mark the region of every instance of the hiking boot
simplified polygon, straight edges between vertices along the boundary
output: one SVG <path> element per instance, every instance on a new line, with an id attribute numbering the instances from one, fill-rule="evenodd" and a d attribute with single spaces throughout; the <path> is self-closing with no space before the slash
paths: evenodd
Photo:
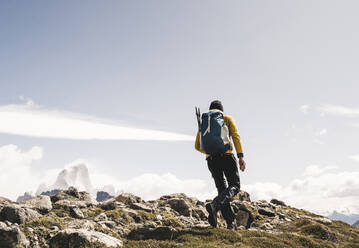
<path id="1" fill-rule="evenodd" d="M 235 219 L 233 222 L 228 224 L 227 222 L 227 229 L 232 230 L 237 230 L 237 223 Z"/>
<path id="2" fill-rule="evenodd" d="M 215 228 L 217 227 L 217 212 L 218 212 L 215 207 L 213 203 L 207 203 L 205 206 L 208 213 L 209 213 L 208 217 L 208 221 L 211 226 Z"/>

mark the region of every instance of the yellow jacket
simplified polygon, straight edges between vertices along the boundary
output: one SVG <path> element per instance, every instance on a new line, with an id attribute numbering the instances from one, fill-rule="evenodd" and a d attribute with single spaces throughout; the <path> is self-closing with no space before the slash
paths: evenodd
<path id="1" fill-rule="evenodd" d="M 224 114 L 224 119 L 225 123 L 227 126 L 229 131 L 229 135 L 231 140 L 230 145 L 231 145 L 231 149 L 225 152 L 230 154 L 233 153 L 233 143 L 236 150 L 237 154 L 239 157 L 243 157 L 243 151 L 240 136 L 238 132 L 238 130 L 234 120 L 231 116 Z M 205 153 L 205 151 L 200 148 L 200 132 L 197 132 L 197 134 L 195 144 L 195 149 L 207 155 L 207 158 L 209 155 Z"/>

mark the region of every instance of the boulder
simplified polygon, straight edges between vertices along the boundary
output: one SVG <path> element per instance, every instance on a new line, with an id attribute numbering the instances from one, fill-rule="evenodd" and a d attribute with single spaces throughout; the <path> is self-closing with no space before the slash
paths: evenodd
<path id="1" fill-rule="evenodd" d="M 79 229 L 92 231 L 96 229 L 95 228 L 96 222 L 95 222 L 91 220 L 83 219 L 73 219 L 68 221 L 67 220 L 66 226 L 67 228 L 72 229 Z"/>
<path id="2" fill-rule="evenodd" d="M 269 223 L 263 223 L 262 226 L 261 224 L 259 228 L 263 230 L 273 230 L 273 226 Z"/>
<path id="3" fill-rule="evenodd" d="M 24 234 L 20 231 L 19 227 L 15 225 L 8 225 L 4 222 L 0 222 L 0 247 L 8 248 L 25 247 L 29 247 L 29 242 L 26 238 Z"/>
<path id="4" fill-rule="evenodd" d="M 133 203 L 131 206 L 132 209 L 136 210 L 140 210 L 148 212 L 152 212 L 153 210 L 153 209 L 145 204 L 141 203 Z"/>
<path id="5" fill-rule="evenodd" d="M 250 197 L 249 193 L 248 193 L 244 191 L 240 191 L 237 195 L 234 196 L 233 200 L 246 201 L 250 202 L 251 200 L 250 201 Z"/>
<path id="6" fill-rule="evenodd" d="M 240 201 L 236 200 L 237 201 L 233 201 L 231 205 L 236 216 L 237 225 L 245 227 L 246 229 L 250 228 L 250 227 L 254 220 L 254 218 L 250 210 L 243 204 Z"/>
<path id="7" fill-rule="evenodd" d="M 119 202 L 121 202 L 128 206 L 130 206 L 135 203 L 143 203 L 144 201 L 139 197 L 129 193 L 123 193 L 115 197 L 115 200 Z"/>
<path id="8" fill-rule="evenodd" d="M 168 202 L 165 203 L 169 204 L 172 209 L 176 211 L 180 214 L 184 216 L 192 216 L 192 209 L 190 203 L 185 200 L 186 199 L 180 198 L 172 198 L 166 201 Z"/>
<path id="9" fill-rule="evenodd" d="M 108 200 L 99 204 L 99 207 L 103 209 L 104 210 L 113 210 L 117 208 L 124 208 L 127 206 L 124 203 L 116 201 L 117 200 L 113 198 L 113 199 Z"/>
<path id="10" fill-rule="evenodd" d="M 23 205 L 34 209 L 43 214 L 49 213 L 52 209 L 52 203 L 50 197 L 45 195 L 41 195 L 26 201 L 22 203 L 24 204 Z"/>
<path id="11" fill-rule="evenodd" d="M 170 194 L 161 196 L 159 199 L 160 200 L 168 200 L 174 198 L 182 198 L 189 199 L 189 198 L 186 194 L 182 193 L 173 193 L 175 194 Z"/>
<path id="12" fill-rule="evenodd" d="M 14 203 L 10 200 L 4 197 L 0 197 L 0 205 L 6 205 Z"/>
<path id="13" fill-rule="evenodd" d="M 107 221 L 108 219 L 107 215 L 104 213 L 102 213 L 100 214 L 94 218 L 94 221 L 98 222 L 101 221 Z"/>
<path id="14" fill-rule="evenodd" d="M 6 198 L 2 197 L 0 197 L 0 213 L 1 211 L 4 206 L 13 204 L 15 203 L 10 200 Z"/>
<path id="15" fill-rule="evenodd" d="M 178 232 L 178 230 L 172 227 L 168 226 L 162 226 L 160 227 L 153 228 L 149 227 L 140 227 L 131 231 L 128 235 L 127 238 L 131 240 L 143 240 L 148 239 L 165 240 L 174 238 L 174 237 Z"/>
<path id="16" fill-rule="evenodd" d="M 206 209 L 206 208 L 201 205 L 198 205 L 198 206 L 192 209 L 192 217 L 196 218 L 197 219 L 207 221 L 208 217 L 208 213 Z"/>
<path id="17" fill-rule="evenodd" d="M 338 242 L 337 234 L 333 232 L 326 226 L 322 224 L 317 223 L 311 220 L 308 221 L 308 222 L 304 224 L 301 228 L 301 232 L 305 234 L 311 235 L 315 237 L 316 238 L 321 239 L 327 241 L 334 242 Z"/>
<path id="18" fill-rule="evenodd" d="M 123 243 L 121 240 L 100 232 L 81 229 L 67 229 L 60 232 L 49 240 L 50 248 L 61 248 L 84 247 L 94 247 L 92 243 L 97 243 L 103 247 L 122 247 Z"/>
<path id="19" fill-rule="evenodd" d="M 333 222 L 329 219 L 324 217 L 315 217 L 317 218 L 313 218 L 313 220 L 321 224 L 327 225 L 331 225 L 332 223 Z"/>
<path id="20" fill-rule="evenodd" d="M 1 210 L 0 215 L 0 220 L 3 221 L 8 221 L 14 223 L 22 224 L 32 219 L 40 217 L 41 215 L 37 212 L 29 208 L 16 205 L 7 205 Z"/>
<path id="21" fill-rule="evenodd" d="M 269 202 L 275 205 L 282 206 L 286 206 L 286 204 L 282 201 L 275 199 L 273 199 Z"/>
<path id="22" fill-rule="evenodd" d="M 89 207 L 97 205 L 97 203 L 91 196 L 88 192 L 78 192 L 76 188 L 70 187 L 67 191 L 62 191 L 53 196 L 51 196 L 51 202 L 59 206 L 68 207 L 72 205 L 75 205 L 82 208 L 83 207 Z"/>
<path id="23" fill-rule="evenodd" d="M 84 218 L 84 214 L 83 213 L 79 208 L 80 207 L 74 206 L 70 206 L 69 208 L 70 212 L 70 216 L 72 216 L 74 218 L 78 219 L 82 219 Z"/>
<path id="24" fill-rule="evenodd" d="M 274 211 L 267 207 L 261 207 L 258 209 L 258 213 L 265 216 L 270 217 L 274 217 L 276 215 Z"/>

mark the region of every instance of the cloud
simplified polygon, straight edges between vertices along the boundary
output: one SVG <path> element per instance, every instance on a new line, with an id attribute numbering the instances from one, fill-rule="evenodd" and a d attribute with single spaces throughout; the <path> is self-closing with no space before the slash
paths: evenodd
<path id="1" fill-rule="evenodd" d="M 22 151 L 15 145 L 0 146 L 0 191 L 2 196 L 15 200 L 20 195 L 27 191 L 34 191 L 45 180 L 47 185 L 58 185 L 62 179 L 66 179 L 66 184 L 83 185 L 89 185 L 97 189 L 110 189 L 112 194 L 116 194 L 120 192 L 128 192 L 133 193 L 147 200 L 155 199 L 165 194 L 176 193 L 184 193 L 202 200 L 211 199 L 216 195 L 216 190 L 212 180 L 204 180 L 192 178 L 182 179 L 171 173 L 164 173 L 160 174 L 152 173 L 142 174 L 126 180 L 119 180 L 111 174 L 104 171 L 101 166 L 90 164 L 85 160 L 78 160 L 65 166 L 65 172 L 58 169 L 53 169 L 42 171 L 34 170 L 34 163 L 43 158 L 43 148 L 35 146 L 26 151 Z M 288 204 L 295 207 L 305 209 L 326 215 L 334 211 L 355 214 L 359 214 L 359 172 L 339 171 L 337 166 L 330 166 L 310 165 L 305 170 L 303 174 L 286 185 L 281 185 L 274 182 L 259 182 L 242 185 L 242 189 L 250 193 L 252 200 L 279 198 Z M 59 174 L 64 175 L 59 178 Z"/>
<path id="2" fill-rule="evenodd" d="M 357 162 L 359 162 L 359 155 L 354 155 L 350 156 L 351 159 Z"/>
<path id="3" fill-rule="evenodd" d="M 13 145 L 0 146 L 0 191 L 2 196 L 15 200 L 17 196 L 22 195 L 24 192 L 37 186 L 40 178 L 38 174 L 34 173 L 31 167 L 33 162 L 41 159 L 43 155 L 43 148 L 35 146 L 31 148 L 27 151 L 21 151 L 17 146 Z"/>
<path id="4" fill-rule="evenodd" d="M 72 139 L 79 140 L 151 140 L 174 141 L 193 141 L 193 137 L 189 135 L 146 129 L 137 128 L 118 124 L 112 120 L 106 120 L 82 114 L 55 110 L 50 110 L 37 105 L 30 99 L 23 98 L 26 103 L 22 104 L 0 106 L 0 133 L 46 138 Z"/>
<path id="5" fill-rule="evenodd" d="M 244 185 L 243 189 L 248 191 L 250 193 L 253 200 L 278 198 L 283 200 L 288 204 L 295 207 L 305 209 L 316 212 L 320 214 L 327 215 L 334 211 L 359 214 L 359 172 L 354 172 L 340 171 L 335 173 L 330 171 L 334 170 L 337 167 L 331 166 L 321 167 L 317 165 L 307 166 L 305 170 L 304 176 L 293 180 L 292 182 L 285 186 L 274 183 L 259 183 Z"/>
<path id="6" fill-rule="evenodd" d="M 336 105 L 325 104 L 321 105 L 317 108 L 319 112 L 323 115 L 329 115 L 346 117 L 351 118 L 359 117 L 359 109 L 355 108 L 351 108 L 343 106 L 337 105 Z"/>
<path id="7" fill-rule="evenodd" d="M 314 134 L 317 136 L 323 136 L 327 134 L 327 129 L 323 128 L 319 130 Z"/>
<path id="8" fill-rule="evenodd" d="M 299 109 L 302 113 L 307 114 L 309 112 L 310 106 L 308 105 L 301 105 L 299 108 Z"/>
<path id="9" fill-rule="evenodd" d="M 304 172 L 304 175 L 307 176 L 316 176 L 321 175 L 326 172 L 338 168 L 337 166 L 328 166 L 322 167 L 318 165 L 310 165 L 308 166 L 307 166 Z"/>

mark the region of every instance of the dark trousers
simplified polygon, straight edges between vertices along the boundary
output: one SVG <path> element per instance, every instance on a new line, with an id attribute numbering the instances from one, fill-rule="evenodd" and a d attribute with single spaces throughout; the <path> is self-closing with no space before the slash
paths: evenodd
<path id="1" fill-rule="evenodd" d="M 213 202 L 218 210 L 221 210 L 222 215 L 228 224 L 233 222 L 235 217 L 233 210 L 230 205 L 230 203 L 235 195 L 240 191 L 240 180 L 238 168 L 236 159 L 233 154 L 223 154 L 213 157 L 207 158 L 208 167 L 210 171 L 215 182 L 216 187 L 218 192 L 218 196 L 214 198 Z"/>

